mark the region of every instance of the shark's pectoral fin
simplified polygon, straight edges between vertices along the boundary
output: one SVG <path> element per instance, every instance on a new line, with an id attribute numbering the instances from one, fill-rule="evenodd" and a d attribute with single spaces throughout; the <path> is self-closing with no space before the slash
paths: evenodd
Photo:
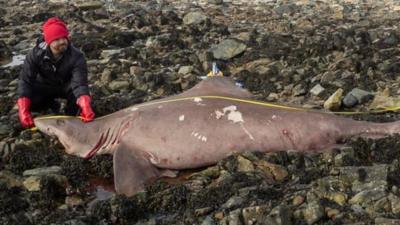
<path id="1" fill-rule="evenodd" d="M 145 185 L 153 181 L 159 177 L 160 173 L 156 167 L 152 165 L 150 161 L 144 155 L 126 148 L 121 144 L 114 154 L 113 160 L 114 166 L 114 181 L 116 192 L 119 194 L 123 194 L 127 196 L 131 196 L 140 191 L 144 191 Z"/>

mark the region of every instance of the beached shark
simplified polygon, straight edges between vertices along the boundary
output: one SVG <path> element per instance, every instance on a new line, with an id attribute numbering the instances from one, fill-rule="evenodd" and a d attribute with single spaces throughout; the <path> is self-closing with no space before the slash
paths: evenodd
<path id="1" fill-rule="evenodd" d="M 354 136 L 363 136 L 378 137 L 400 133 L 400 121 L 387 123 L 376 123 L 354 120 L 327 113 L 298 109 L 282 106 L 272 106 L 267 103 L 252 100 L 251 92 L 239 87 L 229 78 L 220 76 L 205 79 L 189 90 L 177 95 L 132 106 L 103 117 L 98 118 L 89 123 L 84 123 L 77 117 L 48 117 L 36 118 L 34 122 L 38 129 L 46 134 L 56 136 L 65 148 L 66 153 L 88 158 L 98 154 L 112 154 L 114 166 L 114 182 L 117 193 L 130 196 L 144 189 L 147 184 L 162 176 L 171 176 L 170 170 L 177 170 L 202 167 L 214 164 L 231 154 L 247 151 L 256 151 L 269 152 L 290 150 L 301 151 L 314 151 L 330 149 L 343 139 Z"/>

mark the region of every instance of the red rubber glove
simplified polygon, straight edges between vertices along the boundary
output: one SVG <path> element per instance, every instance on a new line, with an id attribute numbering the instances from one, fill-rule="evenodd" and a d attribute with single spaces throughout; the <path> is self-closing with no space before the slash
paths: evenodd
<path id="1" fill-rule="evenodd" d="M 30 128 L 35 126 L 32 118 L 30 110 L 31 100 L 27 97 L 20 97 L 17 101 L 18 108 L 19 112 L 19 119 L 23 128 Z"/>
<path id="2" fill-rule="evenodd" d="M 81 109 L 81 118 L 83 122 L 89 122 L 94 120 L 95 115 L 91 107 L 90 101 L 91 103 L 91 97 L 88 95 L 81 95 L 77 100 L 77 104 Z"/>

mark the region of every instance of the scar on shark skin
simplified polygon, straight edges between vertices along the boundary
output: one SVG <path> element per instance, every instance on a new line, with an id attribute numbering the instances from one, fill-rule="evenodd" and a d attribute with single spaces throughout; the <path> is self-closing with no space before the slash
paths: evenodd
<path id="1" fill-rule="evenodd" d="M 221 112 L 217 110 L 215 111 L 216 115 L 217 120 L 218 119 L 227 114 L 227 119 L 231 121 L 233 121 L 233 123 L 239 123 L 242 129 L 248 136 L 251 140 L 255 140 L 252 134 L 248 131 L 244 125 L 244 121 L 242 115 L 243 114 L 239 111 L 237 111 L 237 106 L 233 105 L 232 105 L 224 108 L 223 107 L 223 112 Z"/>
<path id="2" fill-rule="evenodd" d="M 203 99 L 199 97 L 195 97 L 194 100 L 194 102 L 201 102 L 202 100 Z"/>
<path id="3" fill-rule="evenodd" d="M 201 140 L 203 142 L 207 142 L 207 137 L 203 135 L 201 135 L 198 133 L 194 131 L 192 131 L 191 136 L 193 136 L 199 140 Z"/>
<path id="4" fill-rule="evenodd" d="M 185 115 L 180 115 L 179 117 L 179 121 L 184 121 L 185 117 Z"/>
<path id="5" fill-rule="evenodd" d="M 201 102 L 203 102 L 202 98 L 198 97 L 195 97 L 193 101 L 198 104 L 195 105 L 201 106 L 205 106 L 207 105 Z"/>

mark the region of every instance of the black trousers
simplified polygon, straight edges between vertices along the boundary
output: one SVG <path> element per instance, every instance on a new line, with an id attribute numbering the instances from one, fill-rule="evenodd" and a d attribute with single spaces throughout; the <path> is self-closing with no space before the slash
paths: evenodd
<path id="1" fill-rule="evenodd" d="M 33 88 L 31 99 L 31 111 L 35 112 L 39 112 L 51 109 L 53 113 L 60 113 L 60 103 L 56 101 L 57 98 L 66 99 L 67 101 L 65 109 L 65 114 L 75 116 L 79 113 L 79 108 L 76 103 L 77 99 L 74 95 L 70 86 L 53 86 L 41 84 L 35 84 Z"/>

